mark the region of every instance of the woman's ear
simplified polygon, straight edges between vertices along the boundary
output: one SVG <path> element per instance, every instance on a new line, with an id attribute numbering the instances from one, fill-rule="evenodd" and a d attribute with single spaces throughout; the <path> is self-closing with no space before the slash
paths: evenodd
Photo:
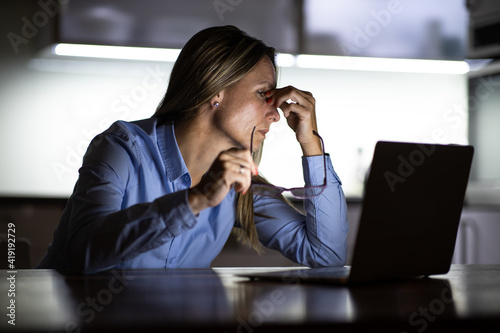
<path id="1" fill-rule="evenodd" d="M 217 93 L 210 101 L 211 108 L 215 108 L 219 107 L 222 102 L 224 93 L 224 91 L 220 91 L 222 92 Z"/>

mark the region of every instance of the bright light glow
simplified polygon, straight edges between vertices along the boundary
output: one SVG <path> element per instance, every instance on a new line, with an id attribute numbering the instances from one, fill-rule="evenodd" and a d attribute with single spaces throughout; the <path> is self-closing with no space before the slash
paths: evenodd
<path id="1" fill-rule="evenodd" d="M 296 63 L 296 58 L 294 55 L 290 54 L 283 53 L 279 53 L 277 56 L 276 61 L 278 66 L 281 67 L 291 67 L 295 65 Z"/>
<path id="2" fill-rule="evenodd" d="M 298 67 L 307 68 L 329 69 L 348 70 L 372 71 L 395 72 L 420 73 L 460 74 L 464 74 L 469 72 L 469 65 L 463 61 L 429 60 L 413 59 L 379 58 L 359 57 L 329 56 L 316 55 L 298 55 L 296 61 Z"/>
<path id="3" fill-rule="evenodd" d="M 114 46 L 100 45 L 69 44 L 56 44 L 53 49 L 53 53 L 59 56 L 88 57 L 93 58 L 118 59 L 125 60 L 138 60 L 155 61 L 174 62 L 177 58 L 180 52 L 180 49 L 149 48 L 139 47 Z"/>
<path id="4" fill-rule="evenodd" d="M 422 73 L 459 74 L 468 73 L 470 69 L 468 64 L 463 61 L 430 60 L 412 59 L 379 58 L 361 57 L 328 56 L 322 55 L 295 55 L 283 53 L 277 55 L 277 64 L 281 67 L 290 67 L 297 66 L 303 68 L 372 71 L 393 72 Z M 99 45 L 71 44 L 56 44 L 53 49 L 53 53 L 59 56 L 67 56 L 111 59 L 156 61 L 169 62 L 175 62 L 180 52 L 180 49 L 149 48 Z"/>

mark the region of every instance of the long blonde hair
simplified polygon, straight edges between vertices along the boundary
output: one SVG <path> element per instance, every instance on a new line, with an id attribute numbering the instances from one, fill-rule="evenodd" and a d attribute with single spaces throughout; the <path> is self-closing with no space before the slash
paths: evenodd
<path id="1" fill-rule="evenodd" d="M 174 123 L 188 120 L 196 116 L 199 109 L 207 103 L 221 91 L 236 83 L 252 70 L 255 66 L 265 55 L 272 61 L 276 73 L 275 49 L 266 45 L 261 41 L 248 35 L 234 26 L 210 27 L 197 33 L 184 46 L 172 69 L 168 86 L 166 93 L 153 116 L 158 117 L 160 122 L 174 121 Z M 241 228 L 234 228 L 239 239 L 247 242 L 259 253 L 261 248 L 254 221 L 253 198 L 251 189 L 244 195 L 238 194 L 236 211 L 237 221 Z M 259 164 L 262 151 L 262 143 L 260 147 L 254 154 L 254 161 Z M 264 178 L 260 177 L 256 181 L 266 182 Z"/>

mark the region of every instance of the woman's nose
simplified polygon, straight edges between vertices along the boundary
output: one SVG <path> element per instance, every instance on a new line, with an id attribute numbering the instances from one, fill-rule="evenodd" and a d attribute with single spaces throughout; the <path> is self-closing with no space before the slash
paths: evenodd
<path id="1" fill-rule="evenodd" d="M 275 107 L 271 105 L 270 108 L 267 118 L 271 121 L 274 122 L 276 122 L 280 120 L 280 115 L 278 111 Z"/>

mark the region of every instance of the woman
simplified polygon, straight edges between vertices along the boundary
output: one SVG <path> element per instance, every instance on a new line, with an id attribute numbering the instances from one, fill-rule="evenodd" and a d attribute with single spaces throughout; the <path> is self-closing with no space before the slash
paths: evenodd
<path id="1" fill-rule="evenodd" d="M 152 118 L 134 122 L 118 121 L 92 141 L 85 156 L 79 177 L 48 251 L 37 267 L 42 268 L 72 269 L 87 273 L 116 268 L 208 267 L 221 250 L 234 226 L 257 250 L 261 245 L 278 250 L 295 262 L 310 266 L 336 266 L 345 264 L 347 225 L 345 200 L 339 180 L 327 155 L 326 188 L 321 195 L 305 200 L 306 217 L 296 211 L 281 198 L 252 195 L 251 179 L 262 182 L 250 151 L 258 150 L 254 155 L 257 160 L 270 125 L 280 119 L 277 107 L 282 110 L 302 149 L 305 180 L 308 186 L 321 185 L 326 176 L 321 141 L 316 135 L 315 100 L 311 94 L 292 87 L 276 89 L 275 50 L 232 26 L 207 28 L 191 38 L 181 52 L 172 70 L 166 95 Z"/>

